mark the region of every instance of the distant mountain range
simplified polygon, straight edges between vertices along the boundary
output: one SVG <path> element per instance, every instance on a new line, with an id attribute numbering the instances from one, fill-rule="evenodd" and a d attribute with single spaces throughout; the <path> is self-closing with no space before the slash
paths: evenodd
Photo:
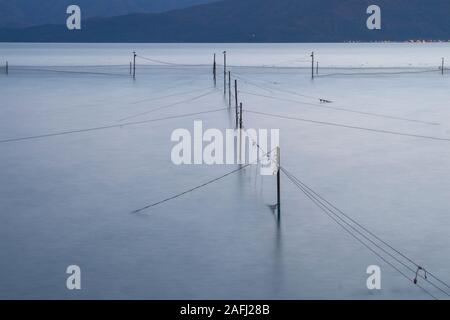
<path id="1" fill-rule="evenodd" d="M 0 0 L 0 28 L 7 27 L 25 27 L 37 25 L 54 24 L 64 24 L 66 19 L 65 15 L 66 9 L 69 5 L 75 4 L 81 6 L 83 17 L 87 18 L 98 17 L 109 17 L 123 15 L 133 13 L 149 13 L 162 12 L 180 8 L 184 8 L 199 4 L 212 2 L 217 0 Z"/>
<path id="2" fill-rule="evenodd" d="M 104 18 L 94 18 L 83 20 L 82 31 L 68 31 L 64 25 L 45 25 L 21 29 L 0 29 L 0 41 L 71 42 L 334 42 L 357 41 L 403 41 L 412 39 L 443 40 L 450 39 L 450 0 L 284 0 L 225 0 L 162 13 L 143 13 Z M 368 30 L 366 26 L 366 8 L 374 3 L 382 7 L 382 30 Z"/>

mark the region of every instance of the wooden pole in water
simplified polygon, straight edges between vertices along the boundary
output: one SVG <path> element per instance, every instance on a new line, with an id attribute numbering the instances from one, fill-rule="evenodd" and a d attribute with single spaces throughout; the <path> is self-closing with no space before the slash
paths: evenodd
<path id="1" fill-rule="evenodd" d="M 7 76 L 9 73 L 9 68 L 8 61 L 6 61 L 6 63 L 5 70 Z"/>
<path id="2" fill-rule="evenodd" d="M 231 108 L 231 101 L 232 97 L 231 90 L 231 71 L 228 71 L 228 90 L 229 96 L 228 94 L 229 102 L 229 108 Z"/>
<path id="3" fill-rule="evenodd" d="M 135 79 L 136 75 L 136 56 L 137 56 L 136 52 L 133 52 L 133 79 Z"/>
<path id="4" fill-rule="evenodd" d="M 319 75 L 319 63 L 317 60 L 316 67 L 316 75 Z"/>
<path id="5" fill-rule="evenodd" d="M 213 68 L 214 84 L 215 88 L 216 86 L 216 65 L 217 67 L 216 62 L 216 53 L 214 53 Z"/>
<path id="6" fill-rule="evenodd" d="M 129 67 L 129 72 L 131 76 L 132 74 L 132 63 L 130 60 Z"/>
<path id="7" fill-rule="evenodd" d="M 281 213 L 281 174 L 280 151 L 280 147 L 277 147 L 276 151 L 277 153 L 276 159 L 277 163 L 277 203 L 278 219 L 280 219 Z"/>
<path id="8" fill-rule="evenodd" d="M 243 163 L 243 159 L 242 150 L 243 150 L 242 143 L 242 137 L 243 119 L 243 113 L 242 108 L 243 110 L 243 105 L 241 101 L 240 105 L 239 120 L 239 156 L 240 160 L 239 160 L 241 164 Z"/>
<path id="9" fill-rule="evenodd" d="M 444 66 L 445 58 L 442 58 L 441 72 L 443 76 L 444 74 Z"/>
<path id="10" fill-rule="evenodd" d="M 226 95 L 226 83 L 227 65 L 226 66 L 227 62 L 226 51 L 223 52 L 224 56 L 224 95 Z"/>
<path id="11" fill-rule="evenodd" d="M 313 51 L 311 55 L 312 61 L 312 65 L 311 74 L 313 80 L 314 78 L 314 53 Z"/>
<path id="12" fill-rule="evenodd" d="M 238 92 L 237 85 L 237 81 L 235 78 L 235 87 L 234 85 L 235 93 L 235 110 L 236 126 L 236 130 L 238 127 Z"/>
<path id="13" fill-rule="evenodd" d="M 243 125 L 243 113 L 242 108 L 243 110 L 243 105 L 241 101 L 240 105 L 240 109 L 239 114 L 240 121 L 239 126 L 242 131 Z"/>

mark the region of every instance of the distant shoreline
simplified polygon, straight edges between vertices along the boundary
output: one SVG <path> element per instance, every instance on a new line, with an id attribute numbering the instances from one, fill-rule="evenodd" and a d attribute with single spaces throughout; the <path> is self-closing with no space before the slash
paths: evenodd
<path id="1" fill-rule="evenodd" d="M 352 41 L 332 42 L 334 41 L 326 42 L 327 41 L 319 42 L 309 41 L 303 42 L 155 42 L 133 41 L 128 42 L 92 41 L 69 42 L 65 41 L 60 42 L 52 41 L 0 41 L 1 44 L 70 44 L 429 44 L 450 43 L 450 40 L 407 40 L 405 41 Z"/>

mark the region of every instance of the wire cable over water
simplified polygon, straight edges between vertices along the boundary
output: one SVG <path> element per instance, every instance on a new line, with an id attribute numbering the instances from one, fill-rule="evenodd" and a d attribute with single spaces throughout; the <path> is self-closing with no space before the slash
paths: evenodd
<path id="1" fill-rule="evenodd" d="M 298 104 L 306 105 L 321 108 L 334 110 L 358 114 L 375 117 L 384 118 L 402 121 L 421 123 L 429 125 L 441 125 L 437 122 L 423 121 L 419 120 L 400 117 L 377 113 L 360 111 L 356 110 L 346 107 L 338 107 L 329 106 L 321 104 L 313 103 L 309 102 L 277 97 L 273 95 L 267 95 L 261 94 L 240 90 L 238 91 L 242 93 L 280 101 L 292 102 Z M 273 93 L 273 91 L 277 91 L 306 98 L 311 99 L 318 101 L 326 101 L 331 102 L 326 99 L 309 95 L 301 94 L 293 91 L 272 87 L 274 86 L 261 85 L 240 76 L 236 76 L 236 78 L 241 79 L 246 83 L 254 86 L 260 89 Z"/>
<path id="2" fill-rule="evenodd" d="M 279 64 L 288 63 L 299 62 L 304 63 L 308 63 L 308 60 L 302 60 L 296 59 L 294 60 L 284 61 L 277 63 L 273 64 L 255 65 L 238 65 L 228 64 L 227 66 L 230 68 L 249 68 L 272 69 L 292 69 L 294 70 L 299 68 L 299 66 L 279 66 Z M 139 55 L 135 56 L 139 58 L 153 63 L 157 66 L 182 67 L 209 67 L 213 68 L 213 64 L 190 64 L 176 63 L 159 59 L 151 58 L 145 56 Z M 216 68 L 224 65 L 216 62 Z M 306 67 L 303 68 L 307 69 Z"/>
<path id="3" fill-rule="evenodd" d="M 81 129 L 64 131 L 52 133 L 30 136 L 25 137 L 17 138 L 6 139 L 0 140 L 0 144 L 21 141 L 39 139 L 50 137 L 82 133 L 103 130 L 115 128 L 119 128 L 149 123 L 182 118 L 195 116 L 199 115 L 213 113 L 228 110 L 228 108 L 220 108 L 220 109 L 191 113 L 184 114 L 154 119 L 132 122 L 128 122 L 120 124 L 103 126 Z"/>
<path id="4" fill-rule="evenodd" d="M 372 72 L 351 72 L 347 73 L 343 72 L 339 72 L 326 74 L 317 75 L 314 77 L 323 77 L 344 76 L 374 76 L 381 75 L 379 76 L 400 75 L 416 74 L 427 73 L 434 73 L 441 72 L 441 70 L 439 69 L 428 69 L 424 70 L 403 71 L 383 72 L 378 71 Z M 361 68 L 361 70 L 367 70 L 367 68 Z M 356 68 L 351 68 L 354 69 L 358 69 Z M 321 68 L 324 69 L 326 68 Z"/>
<path id="5" fill-rule="evenodd" d="M 134 214 L 139 213 L 146 210 L 164 203 L 170 201 L 197 190 L 223 179 L 240 171 L 256 163 L 247 163 L 249 164 L 242 165 L 238 168 L 218 177 L 210 180 L 204 183 L 197 186 L 175 195 L 156 202 L 145 206 L 139 209 L 135 210 L 130 213 Z M 269 155 L 273 150 L 264 154 L 263 157 Z"/>
<path id="6" fill-rule="evenodd" d="M 358 126 L 348 125 L 338 123 L 322 121 L 308 119 L 288 116 L 270 113 L 261 112 L 253 110 L 246 109 L 246 113 L 250 113 L 264 116 L 290 120 L 303 122 L 316 124 L 321 125 L 339 127 L 349 129 L 365 131 L 369 132 L 386 134 L 410 137 L 423 139 L 434 140 L 439 141 L 450 142 L 450 138 L 445 138 L 430 136 L 415 134 L 405 133 L 387 130 L 378 129 L 362 127 Z"/>
<path id="7" fill-rule="evenodd" d="M 202 184 L 190 189 L 175 195 L 162 200 L 143 207 L 139 209 L 135 210 L 130 213 L 135 214 L 136 214 L 146 210 L 164 203 L 177 198 L 194 191 L 204 187 L 220 180 L 231 175 L 240 171 L 250 166 L 252 164 L 249 164 L 242 166 L 239 168 L 225 174 L 221 176 L 208 181 L 208 182 Z"/>
<path id="8" fill-rule="evenodd" d="M 70 74 L 91 75 L 112 76 L 125 77 L 129 77 L 125 70 L 123 73 L 118 73 L 94 71 L 86 71 L 74 70 L 79 69 L 83 68 L 86 69 L 90 68 L 94 68 L 97 66 L 63 66 L 61 67 L 53 67 L 58 69 L 52 69 L 45 67 L 10 67 L 11 72 L 15 70 L 19 71 L 44 72 L 64 74 Z M 103 66 L 111 68 L 116 66 Z M 75 68 L 72 70 L 66 70 L 69 68 Z"/>
<path id="9" fill-rule="evenodd" d="M 439 125 L 439 123 L 433 122 L 429 122 L 418 120 L 399 117 L 383 114 L 367 112 L 350 109 L 338 107 L 334 107 L 301 101 L 293 100 L 294 99 L 281 98 L 273 96 L 264 95 L 240 90 L 239 92 L 246 94 L 275 100 L 295 103 L 297 104 L 315 107 L 340 111 L 352 113 L 381 118 L 384 118 L 396 120 L 403 121 L 419 123 L 430 125 Z"/>
<path id="10" fill-rule="evenodd" d="M 434 275 L 407 256 L 379 237 L 338 208 L 333 205 L 323 197 L 284 168 L 280 168 L 282 172 L 286 175 L 291 182 L 295 185 L 320 209 L 343 229 L 372 252 L 398 272 L 409 281 L 415 284 L 434 299 L 438 299 L 435 293 L 433 294 L 422 286 L 417 283 L 419 278 L 436 289 L 442 294 L 449 297 L 450 295 L 446 288 L 450 288 L 448 284 Z M 430 276 L 440 284 L 430 280 L 427 274 L 432 275 Z M 419 274 L 418 270 L 425 270 L 425 275 Z M 400 267 L 406 269 L 401 271 Z M 394 263 L 400 264 L 396 266 Z M 412 274 L 409 277 L 408 273 Z"/>
<path id="11" fill-rule="evenodd" d="M 181 96 L 189 94 L 194 92 L 203 91 L 210 89 L 211 89 L 211 85 L 207 87 L 201 88 L 189 90 L 190 91 L 179 92 L 162 96 L 147 98 L 131 102 L 131 104 L 138 104 L 146 102 L 156 101 L 165 99 L 173 97 Z M 180 86 L 172 86 L 171 89 L 179 87 Z"/>
<path id="12" fill-rule="evenodd" d="M 246 77 L 243 76 L 239 73 L 233 72 L 234 76 L 245 83 L 249 84 L 253 86 L 269 92 L 273 94 L 273 91 L 277 91 L 283 93 L 287 93 L 293 95 L 318 101 L 322 99 L 321 97 L 308 95 L 304 94 L 300 94 L 300 93 L 272 86 L 272 83 L 268 81 L 262 81 L 261 79 L 259 84 L 257 81 L 251 80 Z M 265 84 L 261 84 L 261 82 L 263 83 Z"/>
<path id="13" fill-rule="evenodd" d="M 197 96 L 187 99 L 173 103 L 158 107 L 145 112 L 138 113 L 118 120 L 116 121 L 121 122 L 127 120 L 144 115 L 157 111 L 175 106 L 185 103 L 194 101 L 215 93 L 217 91 L 214 89 L 212 90 Z"/>

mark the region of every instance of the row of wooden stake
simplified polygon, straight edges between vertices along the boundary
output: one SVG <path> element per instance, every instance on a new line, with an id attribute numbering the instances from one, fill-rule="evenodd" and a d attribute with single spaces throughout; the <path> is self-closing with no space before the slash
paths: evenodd
<path id="1" fill-rule="evenodd" d="M 315 63 L 314 52 L 311 52 L 311 78 L 314 79 L 315 75 L 319 76 L 319 63 L 317 60 Z M 131 76 L 132 74 L 133 79 L 136 79 L 136 59 L 137 55 L 136 52 L 133 52 L 133 62 L 130 62 L 129 67 L 129 72 Z M 226 94 L 226 90 L 227 66 L 226 51 L 224 51 L 224 95 Z M 214 80 L 214 85 L 217 86 L 217 73 L 216 54 L 214 54 L 213 70 Z M 445 58 L 442 58 L 440 68 L 442 76 L 444 74 L 445 66 Z M 5 74 L 9 75 L 9 65 L 7 60 L 5 66 Z M 231 75 L 228 71 L 229 85 L 231 88 L 231 83 L 230 79 Z M 231 100 L 231 91 L 229 87 L 229 100 Z M 231 106 L 231 101 L 230 105 Z"/>
<path id="2" fill-rule="evenodd" d="M 236 78 L 234 81 L 234 88 L 235 116 L 236 124 L 235 122 L 236 129 L 240 129 L 242 135 L 243 123 L 243 104 L 241 101 L 238 105 L 238 82 Z M 232 84 L 231 71 L 227 70 L 227 52 L 225 51 L 223 52 L 224 60 L 224 97 L 227 97 L 227 89 L 228 87 L 228 105 L 231 109 L 232 101 Z M 281 216 L 281 178 L 280 151 L 280 147 L 277 147 L 276 152 L 275 160 L 277 165 L 277 217 L 279 222 Z M 214 54 L 213 63 L 213 74 L 214 86 L 217 87 L 217 71 L 216 54 Z"/>
<path id="3" fill-rule="evenodd" d="M 227 77 L 228 75 L 229 102 L 231 108 L 231 74 L 229 70 L 227 75 L 227 52 L 225 51 L 223 52 L 224 62 L 224 95 L 226 95 L 227 87 Z M 315 56 L 313 51 L 311 54 L 311 78 L 313 79 L 319 75 L 319 62 L 315 60 Z M 136 58 L 137 56 L 136 52 L 133 52 L 133 62 L 130 62 L 130 75 L 132 75 L 134 80 L 136 78 Z M 214 85 L 217 86 L 217 71 L 216 54 L 214 54 L 213 67 Z M 442 57 L 440 69 L 443 76 L 445 67 L 445 59 Z M 7 61 L 5 69 L 8 75 L 8 63 Z"/>

